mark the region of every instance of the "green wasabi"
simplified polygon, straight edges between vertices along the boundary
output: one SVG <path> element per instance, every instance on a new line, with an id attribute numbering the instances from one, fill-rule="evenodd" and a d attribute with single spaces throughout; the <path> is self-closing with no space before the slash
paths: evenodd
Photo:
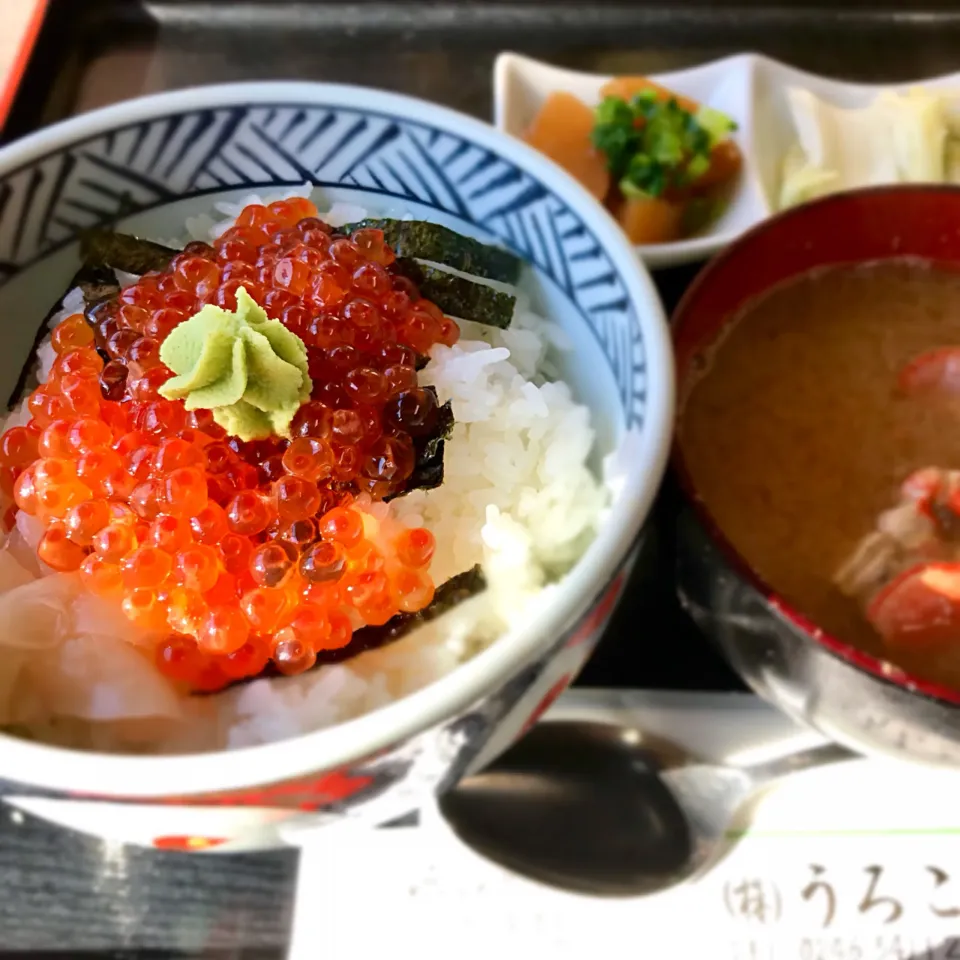
<path id="1" fill-rule="evenodd" d="M 298 409 L 310 396 L 312 383 L 308 374 L 306 346 L 277 320 L 270 320 L 265 312 L 241 286 L 237 291 L 237 311 L 232 313 L 212 304 L 205 305 L 197 314 L 174 329 L 161 345 L 160 360 L 176 373 L 158 391 L 167 400 L 183 399 L 187 410 L 210 409 L 216 422 L 230 434 L 246 441 L 265 438 L 271 435 L 288 437 L 291 420 Z"/>

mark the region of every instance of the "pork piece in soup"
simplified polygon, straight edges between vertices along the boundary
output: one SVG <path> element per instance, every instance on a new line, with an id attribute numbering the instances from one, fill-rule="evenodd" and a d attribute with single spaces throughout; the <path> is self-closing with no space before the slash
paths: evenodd
<path id="1" fill-rule="evenodd" d="M 870 264 L 827 268 L 786 283 L 749 304 L 702 357 L 702 369 L 681 398 L 678 442 L 693 484 L 731 545 L 786 601 L 832 635 L 929 679 L 960 689 L 960 272 L 916 261 L 890 260 Z"/>

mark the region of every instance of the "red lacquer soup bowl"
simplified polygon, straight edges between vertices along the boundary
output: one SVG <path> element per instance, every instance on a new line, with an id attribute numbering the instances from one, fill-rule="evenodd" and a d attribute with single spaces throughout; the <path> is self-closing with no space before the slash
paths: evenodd
<path id="1" fill-rule="evenodd" d="M 823 631 L 790 606 L 737 554 L 711 517 L 709 506 L 698 495 L 676 447 L 673 458 L 687 500 L 678 524 L 678 587 L 682 604 L 705 633 L 718 643 L 733 666 L 757 693 L 829 737 L 859 751 L 960 768 L 960 690 L 922 680 Z M 941 186 L 895 186 L 836 195 L 781 214 L 748 233 L 705 267 L 678 307 L 673 320 L 679 395 L 694 371 L 694 359 L 746 304 L 777 285 L 819 267 L 915 256 L 960 270 L 960 188 Z"/>

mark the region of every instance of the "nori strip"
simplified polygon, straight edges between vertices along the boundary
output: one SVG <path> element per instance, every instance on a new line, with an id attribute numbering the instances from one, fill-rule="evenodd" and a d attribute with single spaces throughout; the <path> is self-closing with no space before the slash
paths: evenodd
<path id="1" fill-rule="evenodd" d="M 344 225 L 336 230 L 347 235 L 358 229 L 369 228 L 382 230 L 387 243 L 399 257 L 433 261 L 476 276 L 511 284 L 515 284 L 519 278 L 522 260 L 510 252 L 461 235 L 444 226 L 424 221 L 384 219 L 373 218 Z"/>
<path id="2" fill-rule="evenodd" d="M 408 278 L 416 284 L 422 296 L 434 302 L 444 313 L 470 321 L 503 329 L 510 326 L 517 298 L 508 294 L 409 258 L 398 258 L 391 267 L 392 271 Z"/>
<path id="3" fill-rule="evenodd" d="M 89 265 L 85 264 L 76 273 L 63 293 L 45 315 L 35 333 L 31 350 L 20 372 L 14 388 L 7 401 L 8 409 L 20 401 L 27 381 L 36 363 L 38 350 L 41 343 L 49 333 L 48 325 L 53 316 L 61 310 L 63 300 L 70 291 L 79 286 L 83 295 L 86 308 L 97 302 L 114 296 L 119 292 L 120 287 L 112 270 L 103 265 Z"/>
<path id="4" fill-rule="evenodd" d="M 415 439 L 414 444 L 416 455 L 415 467 L 403 490 L 384 499 L 388 501 L 411 491 L 431 489 L 441 485 L 444 477 L 444 441 L 448 439 L 454 424 L 454 418 L 450 401 L 438 407 L 438 421 L 434 430 L 430 435 Z M 428 386 L 424 388 L 436 397 L 435 387 Z"/>
<path id="5" fill-rule="evenodd" d="M 367 650 L 382 647 L 401 638 L 419 626 L 435 619 L 461 603 L 485 590 L 487 584 L 479 563 L 471 569 L 454 576 L 436 589 L 434 598 L 426 608 L 414 614 L 398 613 L 382 626 L 367 626 L 356 631 L 350 643 L 341 649 L 321 652 L 318 656 L 318 663 L 336 663 Z"/>
<path id="6" fill-rule="evenodd" d="M 81 289 L 86 307 L 115 296 L 119 293 L 121 288 L 114 272 L 111 268 L 105 265 L 85 265 L 74 277 L 72 285 L 68 290 L 77 287 Z"/>
<path id="7" fill-rule="evenodd" d="M 86 264 L 95 266 L 106 265 L 130 273 L 141 275 L 148 272 L 164 270 L 180 251 L 157 243 L 107 229 L 99 228 L 86 231 L 81 235 L 80 242 L 81 255 Z"/>
<path id="8" fill-rule="evenodd" d="M 476 566 L 451 578 L 436 589 L 434 598 L 426 608 L 414 614 L 399 613 L 380 626 L 367 626 L 355 631 L 350 642 L 340 649 L 322 651 L 317 655 L 316 667 L 342 662 L 366 651 L 379 648 L 400 639 L 419 626 L 433 620 L 486 589 L 487 584 L 480 565 Z M 277 678 L 283 676 L 271 661 L 259 675 L 238 680 L 217 691 L 193 691 L 191 695 L 201 697 L 215 695 L 230 687 L 264 678 Z"/>
<path id="9" fill-rule="evenodd" d="M 36 362 L 36 355 L 41 342 L 49 334 L 48 325 L 53 316 L 62 309 L 62 301 L 70 290 L 79 287 L 83 294 L 85 307 L 84 312 L 90 320 L 89 309 L 99 303 L 115 296 L 121 289 L 112 268 L 131 273 L 142 274 L 152 270 L 163 270 L 179 251 L 151 241 L 147 241 L 106 228 L 95 228 L 83 232 L 80 237 L 80 249 L 83 265 L 74 276 L 63 294 L 49 310 L 36 331 L 31 351 L 21 370 L 13 391 L 7 401 L 8 408 L 19 402 L 30 374 Z"/>

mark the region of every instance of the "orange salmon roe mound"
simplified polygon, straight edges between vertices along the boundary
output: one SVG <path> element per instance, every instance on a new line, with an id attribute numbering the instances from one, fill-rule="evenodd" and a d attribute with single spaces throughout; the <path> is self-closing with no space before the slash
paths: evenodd
<path id="1" fill-rule="evenodd" d="M 214 245 L 192 242 L 161 272 L 147 274 L 116 297 L 65 319 L 50 338 L 57 355 L 48 380 L 26 400 L 32 420 L 0 436 L 0 490 L 11 505 L 2 516 L 8 530 L 21 509 L 45 526 L 37 555 L 56 572 L 77 572 L 89 590 L 117 602 L 132 621 L 155 634 L 154 663 L 170 679 L 196 690 L 215 690 L 272 666 L 285 675 L 309 670 L 325 652 L 347 647 L 355 630 L 426 608 L 435 592 L 428 570 L 435 544 L 431 532 L 399 525 L 382 499 L 404 490 L 415 467 L 417 440 L 433 432 L 439 416 L 435 395 L 417 385 L 416 362 L 436 344 L 455 344 L 460 329 L 407 280 L 386 270 L 396 258 L 380 230 L 362 229 L 343 237 L 321 221 L 309 200 L 297 198 L 247 207 Z M 291 421 L 291 437 L 245 442 L 227 435 L 208 410 L 187 411 L 182 402 L 162 399 L 157 391 L 173 374 L 160 360 L 160 345 L 170 332 L 209 302 L 234 310 L 239 286 L 306 344 L 313 393 Z"/>

